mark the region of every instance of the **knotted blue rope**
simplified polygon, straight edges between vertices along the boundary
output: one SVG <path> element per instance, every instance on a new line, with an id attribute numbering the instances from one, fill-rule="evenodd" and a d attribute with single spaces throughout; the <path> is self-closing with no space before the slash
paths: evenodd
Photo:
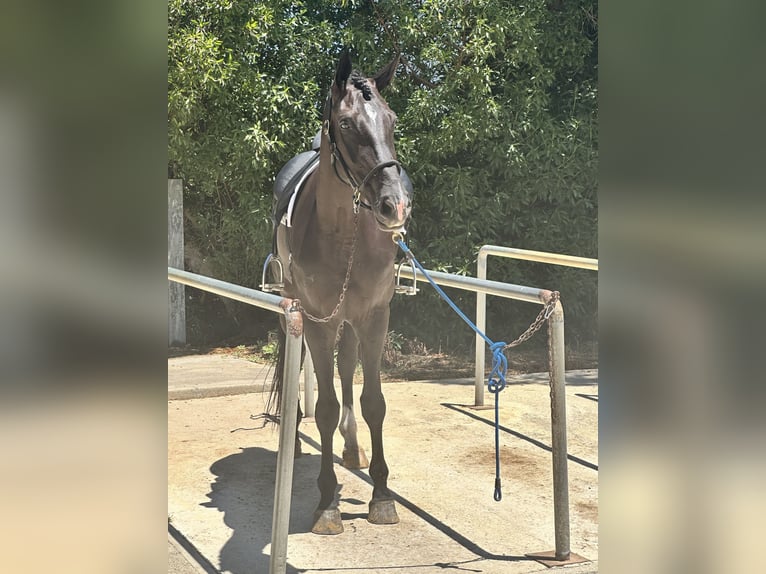
<path id="1" fill-rule="evenodd" d="M 506 342 L 494 342 L 472 322 L 434 281 L 426 270 L 414 256 L 401 238 L 395 241 L 407 258 L 424 276 L 444 301 L 448 303 L 461 319 L 485 341 L 491 350 L 493 358 L 492 368 L 488 378 L 488 391 L 495 395 L 495 421 L 494 425 L 495 435 L 495 467 L 496 473 L 494 491 L 494 500 L 499 502 L 502 498 L 500 471 L 499 422 L 499 399 L 500 393 L 506 386 L 507 359 L 503 351 L 506 346 Z"/>

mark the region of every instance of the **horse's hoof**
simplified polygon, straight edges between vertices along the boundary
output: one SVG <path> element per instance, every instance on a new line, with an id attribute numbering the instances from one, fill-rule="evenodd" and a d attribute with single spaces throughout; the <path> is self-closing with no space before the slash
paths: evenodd
<path id="1" fill-rule="evenodd" d="M 394 500 L 387 499 L 389 500 L 372 500 L 369 504 L 368 522 L 375 524 L 395 524 L 399 522 L 399 518 L 396 511 Z"/>
<path id="2" fill-rule="evenodd" d="M 348 469 L 363 469 L 368 468 L 369 464 L 368 460 L 363 449 L 360 446 L 357 450 L 344 449 L 343 454 L 343 466 Z"/>
<path id="3" fill-rule="evenodd" d="M 323 511 L 317 510 L 314 515 L 314 524 L 312 528 L 312 533 L 323 535 L 335 535 L 340 534 L 345 530 L 342 523 L 340 511 L 336 508 L 334 509 L 327 509 Z"/>

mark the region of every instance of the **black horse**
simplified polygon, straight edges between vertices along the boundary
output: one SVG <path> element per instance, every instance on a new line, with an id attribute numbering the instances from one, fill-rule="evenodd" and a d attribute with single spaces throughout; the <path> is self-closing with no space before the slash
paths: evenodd
<path id="1" fill-rule="evenodd" d="M 397 158 L 393 140 L 396 116 L 379 93 L 392 81 L 399 60 L 398 56 L 371 79 L 353 69 L 347 52 L 340 58 L 324 110 L 318 168 L 304 177 L 304 185 L 289 219 L 275 220 L 275 242 L 277 253 L 284 266 L 282 295 L 299 300 L 305 319 L 304 334 L 313 359 L 318 387 L 316 421 L 321 437 L 321 469 L 318 481 L 321 497 L 315 513 L 312 531 L 319 534 L 337 534 L 344 531 L 336 497 L 337 480 L 333 467 L 333 434 L 338 425 L 344 439 L 343 462 L 347 468 L 367 468 L 367 458 L 357 442 L 357 425 L 353 407 L 352 380 L 360 349 L 364 382 L 360 400 L 363 418 L 371 429 L 372 455 L 369 467 L 374 486 L 367 519 L 374 524 L 391 524 L 400 521 L 387 482 L 389 470 L 385 460 L 382 433 L 386 407 L 380 380 L 381 358 L 389 321 L 389 307 L 394 291 L 394 261 L 398 249 L 392 238 L 403 231 L 411 211 L 411 185 Z M 342 384 L 342 412 L 333 383 L 333 351 L 338 344 L 338 369 Z M 276 368 L 276 379 L 281 376 L 281 368 Z M 279 392 L 280 380 L 274 386 Z"/>

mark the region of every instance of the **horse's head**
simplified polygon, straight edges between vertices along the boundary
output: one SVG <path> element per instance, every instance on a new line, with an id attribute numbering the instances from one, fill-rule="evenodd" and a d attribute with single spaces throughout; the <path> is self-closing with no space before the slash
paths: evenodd
<path id="1" fill-rule="evenodd" d="M 402 229 L 411 211 L 410 198 L 401 178 L 401 166 L 397 160 L 394 144 L 394 126 L 397 118 L 380 94 L 393 78 L 399 60 L 398 56 L 373 77 L 369 78 L 352 69 L 350 57 L 345 51 L 340 59 L 326 107 L 323 128 L 332 152 L 335 171 L 340 179 L 352 187 L 355 202 L 371 209 L 379 228 L 385 231 L 394 231 Z"/>

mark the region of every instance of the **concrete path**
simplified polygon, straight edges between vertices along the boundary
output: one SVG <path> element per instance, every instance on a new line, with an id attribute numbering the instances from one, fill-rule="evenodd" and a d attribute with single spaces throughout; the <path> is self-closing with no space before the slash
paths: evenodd
<path id="1" fill-rule="evenodd" d="M 396 492 L 400 524 L 376 527 L 365 520 L 372 487 L 367 471 L 348 470 L 336 463 L 344 534 L 326 537 L 311 534 L 311 516 L 318 500 L 319 438 L 313 418 L 300 424 L 304 455 L 296 460 L 288 548 L 288 572 L 433 573 L 451 570 L 492 574 L 542 572 L 549 569 L 524 555 L 554 549 L 550 439 L 550 410 L 546 374 L 513 378 L 500 397 L 502 502 L 493 501 L 494 457 L 493 410 L 472 410 L 473 385 L 470 379 L 383 384 L 388 407 L 384 430 L 386 457 L 391 473 L 388 484 Z M 268 573 L 278 431 L 257 416 L 264 410 L 266 395 L 263 388 L 270 377 L 262 366 L 229 356 L 195 356 L 169 359 L 169 394 L 168 411 L 168 514 L 174 536 L 169 539 L 169 573 L 188 574 L 203 572 Z M 567 391 L 571 534 L 571 550 L 591 561 L 559 569 L 580 574 L 598 571 L 598 518 L 597 371 L 568 372 Z M 369 435 L 360 416 L 360 442 L 370 456 Z M 339 432 L 335 442 L 336 456 L 343 450 Z"/>
<path id="2" fill-rule="evenodd" d="M 168 400 L 201 398 L 259 392 L 268 387 L 272 374 L 272 367 L 228 355 L 190 355 L 168 359 Z"/>

